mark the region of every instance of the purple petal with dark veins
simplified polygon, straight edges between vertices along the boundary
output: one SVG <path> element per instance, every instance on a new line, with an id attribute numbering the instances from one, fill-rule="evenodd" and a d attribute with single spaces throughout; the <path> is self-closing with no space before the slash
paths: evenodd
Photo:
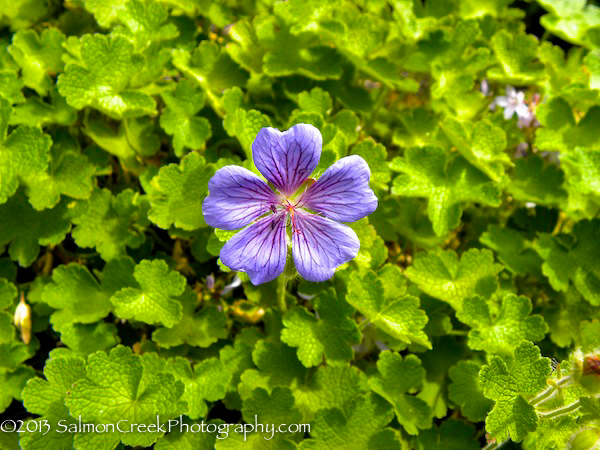
<path id="1" fill-rule="evenodd" d="M 236 234 L 225 244 L 220 253 L 221 261 L 232 270 L 247 272 L 253 285 L 258 285 L 275 279 L 282 273 L 285 267 L 287 253 L 285 212 L 280 212 L 263 218 Z"/>
<path id="2" fill-rule="evenodd" d="M 292 195 L 305 180 L 309 177 L 316 167 L 320 159 L 322 144 L 322 137 L 319 130 L 314 126 L 306 124 L 298 124 L 283 132 L 270 127 L 261 129 L 252 145 L 253 159 L 256 166 L 266 179 L 274 184 L 278 191 L 287 196 Z"/>
<path id="3" fill-rule="evenodd" d="M 373 191 L 369 186 L 370 174 L 369 166 L 363 158 L 357 155 L 351 155 L 341 159 L 328 168 L 325 172 L 302 196 L 297 206 L 304 207 L 318 212 L 331 219 L 346 222 L 354 222 L 370 214 L 376 210 L 378 204 L 378 200 Z"/>
<path id="4" fill-rule="evenodd" d="M 244 227 L 268 211 L 277 201 L 277 196 L 266 182 L 245 168 L 231 165 L 219 169 L 211 179 L 208 184 L 210 195 L 204 199 L 202 208 L 205 221 L 211 227 L 227 230 L 234 230 Z"/>
<path id="5" fill-rule="evenodd" d="M 349 227 L 329 219 L 313 214 L 294 211 L 295 229 L 292 233 L 292 251 L 296 269 L 304 279 L 315 282 L 324 281 L 332 277 L 335 271 L 336 267 L 351 260 L 357 256 L 360 246 L 360 242 L 355 232 Z"/>

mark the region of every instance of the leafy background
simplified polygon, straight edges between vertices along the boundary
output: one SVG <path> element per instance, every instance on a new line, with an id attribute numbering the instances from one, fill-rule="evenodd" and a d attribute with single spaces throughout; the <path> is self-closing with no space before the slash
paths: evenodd
<path id="1" fill-rule="evenodd" d="M 310 449 L 361 448 L 474 449 L 482 446 L 531 449 L 590 448 L 599 437 L 598 374 L 592 374 L 600 338 L 600 8 L 583 0 L 426 0 L 309 0 L 159 0 L 1 0 L 0 13 L 0 407 L 6 419 L 72 423 L 78 416 L 96 425 L 124 420 L 152 423 L 156 417 L 236 423 L 311 423 L 311 434 L 278 434 L 269 442 L 259 433 L 220 440 L 209 434 L 0 433 L 1 449 L 104 449 L 152 446 L 157 449 L 300 448 Z M 290 285 L 287 300 L 291 309 L 283 316 L 275 305 L 275 282 L 256 287 L 218 263 L 219 250 L 232 233 L 211 230 L 203 221 L 201 203 L 214 170 L 231 163 L 252 168 L 250 146 L 259 128 L 270 125 L 283 129 L 300 122 L 315 124 L 325 137 L 319 171 L 346 154 L 359 154 L 368 161 L 380 206 L 374 215 L 353 225 L 362 242 L 358 258 L 338 270 L 331 282 L 312 284 L 298 280 Z M 527 127 L 492 106 L 508 85 L 519 87 L 537 119 Z M 29 306 L 13 325 L 20 292 Z"/>

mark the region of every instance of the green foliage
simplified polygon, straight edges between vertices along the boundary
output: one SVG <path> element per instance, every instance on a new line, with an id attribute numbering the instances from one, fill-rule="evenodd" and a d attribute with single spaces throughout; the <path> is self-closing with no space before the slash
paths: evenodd
<path id="1" fill-rule="evenodd" d="M 524 341 L 515 348 L 514 359 L 509 367 L 499 356 L 491 356 L 488 365 L 482 367 L 479 377 L 485 396 L 495 401 L 494 407 L 486 419 L 486 429 L 498 439 L 503 440 L 509 437 L 516 442 L 521 441 L 527 433 L 536 429 L 538 417 L 534 408 L 524 397 L 541 391 L 547 384 L 547 380 L 551 372 L 550 360 L 546 358 L 540 358 L 540 350 L 530 342 Z"/>
<path id="2" fill-rule="evenodd" d="M 334 290 L 330 289 L 321 293 L 314 299 L 315 309 L 319 315 L 319 319 L 303 308 L 295 308 L 288 312 L 282 319 L 284 328 L 281 333 L 281 340 L 290 346 L 298 348 L 298 359 L 307 367 L 318 365 L 324 359 L 329 363 L 348 361 L 353 358 L 352 344 L 360 344 L 360 334 L 355 322 L 347 317 L 354 311 L 346 302 L 337 297 Z"/>
<path id="3" fill-rule="evenodd" d="M 511 293 L 503 298 L 499 311 L 493 317 L 487 302 L 480 295 L 464 299 L 462 311 L 456 315 L 462 321 L 471 327 L 468 344 L 473 350 L 485 350 L 490 353 L 508 353 L 522 340 L 537 341 L 542 340 L 548 329 L 541 315 L 530 315 L 532 308 L 531 301 L 525 297 L 518 297 Z"/>
<path id="4" fill-rule="evenodd" d="M 104 450 L 131 448 L 182 449 L 471 449 L 515 444 L 526 450 L 597 447 L 600 434 L 597 371 L 600 325 L 600 6 L 583 0 L 427 0 L 419 1 L 309 0 L 72 0 L 68 1 L 0 0 L 0 407 L 7 419 L 23 419 L 26 430 L 50 425 L 50 432 L 0 432 L 0 448 Z M 348 224 L 361 241 L 358 255 L 323 283 L 298 279 L 290 250 L 285 279 L 254 286 L 244 272 L 233 273 L 218 260 L 219 252 L 237 230 L 214 230 L 205 223 L 202 208 L 211 177 L 225 165 L 238 165 L 260 175 L 253 162 L 252 143 L 261 128 L 271 126 L 283 131 L 300 122 L 315 125 L 324 137 L 321 157 L 312 178 L 318 179 L 332 163 L 352 154 L 365 159 L 379 207 L 370 217 Z M 138 423 L 143 429 L 88 432 L 79 428 L 79 419 L 92 427 Z M 306 429 L 238 431 L 256 423 L 271 426 L 305 424 Z M 187 432 L 204 424 L 216 431 Z"/>
<path id="5" fill-rule="evenodd" d="M 147 323 L 160 323 L 166 326 L 172 326 L 178 323 L 182 317 L 182 306 L 177 297 L 183 294 L 186 282 L 185 278 L 177 272 L 171 271 L 166 263 L 161 260 L 144 260 L 134 267 L 133 276 L 135 280 L 134 287 L 125 287 L 114 294 L 111 300 L 119 317 L 138 320 Z"/>
<path id="6" fill-rule="evenodd" d="M 460 261 L 455 252 L 448 250 L 442 252 L 422 254 L 418 255 L 412 266 L 406 270 L 406 276 L 420 288 L 425 293 L 448 303 L 458 311 L 462 311 L 464 299 L 476 293 L 488 298 L 495 290 L 497 285 L 496 274 L 502 269 L 501 265 L 494 263 L 493 254 L 487 250 L 472 249 L 462 254 Z"/>
<path id="7" fill-rule="evenodd" d="M 347 301 L 365 316 L 365 320 L 397 339 L 408 344 L 415 343 L 431 348 L 431 344 L 423 329 L 427 322 L 427 315 L 419 306 L 419 298 L 407 294 L 406 280 L 398 268 L 391 265 L 385 265 L 377 274 L 371 270 L 362 277 L 359 273 L 352 273 L 348 288 L 349 289 Z"/>
<path id="8" fill-rule="evenodd" d="M 413 395 L 409 395 L 409 391 L 419 387 L 423 380 L 425 372 L 418 357 L 410 355 L 403 359 L 400 355 L 389 351 L 381 352 L 377 365 L 378 373 L 369 380 L 370 388 L 380 395 L 393 405 L 397 420 L 409 434 L 414 435 L 418 434 L 418 430 L 430 428 L 431 424 L 431 411 L 427 403 Z"/>
<path id="9" fill-rule="evenodd" d="M 434 231 L 440 236 L 455 228 L 459 224 L 462 214 L 462 205 L 466 202 L 476 202 L 491 206 L 500 206 L 498 186 L 493 183 L 484 175 L 460 157 L 456 157 L 450 161 L 446 152 L 438 147 L 431 147 L 415 148 L 408 148 L 404 157 L 397 157 L 390 164 L 390 168 L 403 174 L 394 179 L 392 187 L 392 193 L 400 196 L 428 198 L 428 204 L 427 213 L 433 225 Z"/>

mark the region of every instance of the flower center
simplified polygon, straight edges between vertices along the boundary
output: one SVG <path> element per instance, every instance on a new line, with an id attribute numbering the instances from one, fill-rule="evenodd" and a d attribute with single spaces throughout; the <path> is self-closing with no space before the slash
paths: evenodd
<path id="1" fill-rule="evenodd" d="M 300 233 L 300 230 L 297 225 L 296 220 L 296 209 L 298 202 L 299 198 L 290 198 L 281 196 L 281 205 L 284 211 L 289 215 L 292 228 L 292 233 Z"/>

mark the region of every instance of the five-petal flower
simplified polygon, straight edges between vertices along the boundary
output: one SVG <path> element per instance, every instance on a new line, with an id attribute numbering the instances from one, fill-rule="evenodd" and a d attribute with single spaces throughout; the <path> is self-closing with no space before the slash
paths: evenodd
<path id="1" fill-rule="evenodd" d="M 254 285 L 274 280 L 284 271 L 290 242 L 296 269 L 303 278 L 310 281 L 324 281 L 332 277 L 337 267 L 355 258 L 359 251 L 360 243 L 356 233 L 349 227 L 338 222 L 353 222 L 370 214 L 377 208 L 378 200 L 369 185 L 370 171 L 366 162 L 358 155 L 344 157 L 329 167 L 316 182 L 309 178 L 316 167 L 321 156 L 322 138 L 318 129 L 309 124 L 298 124 L 284 132 L 269 127 L 261 129 L 252 145 L 253 160 L 257 169 L 275 189 L 251 171 L 238 166 L 226 166 L 218 170 L 209 182 L 209 195 L 203 202 L 204 219 L 209 226 L 226 230 L 235 230 L 246 227 L 234 235 L 223 247 L 220 254 L 221 261 L 232 270 L 245 271 Z"/>
<path id="2" fill-rule="evenodd" d="M 525 93 L 522 91 L 517 91 L 513 86 L 506 86 L 506 96 L 499 96 L 495 98 L 493 104 L 504 108 L 504 119 L 509 120 L 516 112 L 518 119 L 518 125 L 521 127 L 529 127 L 535 118 L 529 107 L 525 101 Z"/>

